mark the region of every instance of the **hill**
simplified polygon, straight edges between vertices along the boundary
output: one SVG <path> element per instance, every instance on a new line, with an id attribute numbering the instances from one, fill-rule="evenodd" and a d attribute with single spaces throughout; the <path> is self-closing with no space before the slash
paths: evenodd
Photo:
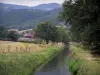
<path id="1" fill-rule="evenodd" d="M 57 3 L 51 3 L 47 4 L 43 4 L 33 7 L 33 9 L 44 10 L 53 10 L 59 8 L 61 8 L 61 5 Z"/>
<path id="2" fill-rule="evenodd" d="M 1 10 L 6 10 L 19 9 L 29 9 L 29 7 L 28 6 L 18 5 L 12 4 L 8 4 L 0 3 L 0 10 L 3 9 Z"/>
<path id="3" fill-rule="evenodd" d="M 36 27 L 37 24 L 44 21 L 48 20 L 53 22 L 53 24 L 58 24 L 59 22 L 57 19 L 57 14 L 62 10 L 61 7 L 59 8 L 58 9 L 59 5 L 58 3 L 58 7 L 56 3 L 51 3 L 51 4 L 44 4 L 37 6 L 33 8 L 33 7 L 24 6 L 8 4 L 3 4 L 3 6 L 2 6 L 3 8 L 2 8 L 0 7 L 1 8 L 0 11 L 0 18 L 1 16 L 0 21 L 0 25 L 2 25 L 8 27 L 9 29 L 13 29 L 11 28 L 16 29 L 22 30 L 25 29 L 29 29 L 35 27 Z M 41 7 L 42 9 L 44 5 L 45 7 L 46 5 L 48 6 L 47 9 L 48 7 L 49 9 L 50 5 L 54 5 L 53 6 L 55 5 L 54 9 L 52 6 L 51 7 L 50 10 L 44 10 L 45 8 L 42 10 L 43 9 L 39 10 L 38 8 L 41 6 L 43 6 Z M 10 7 L 7 9 L 2 9 L 5 8 L 6 7 Z M 3 3 L 0 3 L 1 6 L 2 4 Z M 37 7 L 38 7 L 37 10 L 36 7 Z"/>
<path id="4" fill-rule="evenodd" d="M 20 5 L 10 4 L 0 3 L 0 11 L 2 9 L 3 10 L 7 10 L 20 9 L 30 9 L 43 10 L 53 10 L 59 8 L 61 8 L 61 5 L 57 3 L 54 3 L 42 4 L 35 6 L 30 6 L 32 7 Z"/>
<path id="5" fill-rule="evenodd" d="M 35 20 L 29 20 L 24 23 L 23 23 L 24 26 L 28 25 L 28 27 L 32 28 L 31 27 L 36 27 L 37 24 L 39 24 L 40 22 L 44 22 L 44 21 L 52 21 L 54 25 L 58 25 L 60 21 L 57 19 L 57 16 L 60 11 L 63 10 L 60 8 L 59 9 L 55 9 L 49 12 L 48 12 L 44 15 L 40 17 L 39 17 L 36 19 Z M 22 28 L 23 28 L 23 25 Z M 30 25 L 30 26 L 29 25 Z"/>
<path id="6" fill-rule="evenodd" d="M 23 23 L 29 20 L 34 20 L 41 16 L 42 16 L 48 12 L 45 12 L 38 10 L 22 9 L 13 9 L 15 10 L 7 11 L 0 11 L 0 15 L 1 19 L 0 17 L 0 23 L 1 25 L 10 26 L 11 29 L 14 25 L 15 29 L 19 24 L 19 26 Z"/>

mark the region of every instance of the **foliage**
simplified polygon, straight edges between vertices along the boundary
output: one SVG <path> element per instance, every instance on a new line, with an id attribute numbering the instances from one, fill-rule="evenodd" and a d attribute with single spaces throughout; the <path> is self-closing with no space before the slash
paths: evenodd
<path id="1" fill-rule="evenodd" d="M 73 59 L 69 59 L 68 63 L 69 69 L 72 74 L 73 75 L 77 75 L 78 72 L 80 67 L 80 62 L 81 64 L 80 60 Z"/>
<path id="2" fill-rule="evenodd" d="M 62 10 L 58 8 L 58 9 L 50 11 L 34 10 L 36 9 L 32 10 L 34 9 L 15 9 L 11 11 L 5 10 L 0 10 L 0 14 L 1 12 L 0 17 L 3 17 L 1 18 L 0 19 L 0 25 L 2 25 L 6 26 L 10 29 L 15 29 L 24 30 L 22 29 L 26 30 L 25 29 L 35 28 L 38 23 L 43 22 L 47 20 L 49 20 L 53 22 L 54 25 L 55 23 L 55 25 L 59 23 L 59 22 L 56 17 L 56 13 L 57 14 Z"/>
<path id="3" fill-rule="evenodd" d="M 47 44 L 49 41 L 56 42 L 65 42 L 63 43 L 68 42 L 68 38 L 66 28 L 62 26 L 56 26 L 52 25 L 52 23 L 48 21 L 47 21 L 45 22 L 40 23 L 37 27 L 37 29 L 35 29 L 36 36 L 39 38 L 41 38 L 45 40 L 46 40 Z"/>
<path id="4" fill-rule="evenodd" d="M 46 41 L 44 40 L 42 40 L 41 44 L 46 45 Z"/>
<path id="5" fill-rule="evenodd" d="M 3 40 L 7 38 L 8 31 L 7 30 L 4 26 L 0 26 L 0 39 L 2 39 Z"/>
<path id="6" fill-rule="evenodd" d="M 52 24 L 51 22 L 47 21 L 45 22 L 43 22 L 38 25 L 37 24 L 37 28 L 35 32 L 36 32 L 36 35 L 37 37 L 45 39 L 48 44 L 49 40 L 53 41 L 54 42 L 55 42 L 56 36 L 55 34 L 56 30 L 54 29 L 56 29 Z"/>
<path id="7" fill-rule="evenodd" d="M 34 44 L 41 44 L 43 40 L 44 39 L 38 38 L 36 38 L 34 42 Z"/>
<path id="8" fill-rule="evenodd" d="M 12 30 L 13 31 L 9 31 L 8 35 L 8 39 L 12 41 L 17 41 L 18 39 L 18 33 L 17 32 Z"/>
<path id="9" fill-rule="evenodd" d="M 0 26 L 0 39 L 3 40 L 4 40 L 17 41 L 17 40 L 19 36 L 17 32 L 15 31 L 9 31 L 4 27 L 6 26 Z"/>
<path id="10" fill-rule="evenodd" d="M 69 42 L 69 38 L 68 33 L 66 27 L 62 26 L 56 26 L 56 41 L 58 42 L 62 42 L 67 44 Z"/>
<path id="11" fill-rule="evenodd" d="M 88 45 L 89 47 L 93 48 L 97 48 L 99 51 L 100 43 L 100 33 L 99 35 L 100 29 L 100 12 L 99 14 L 100 10 L 100 6 L 99 2 L 100 4 L 99 0 L 67 0 L 69 1 L 65 0 L 65 2 L 63 4 L 63 11 L 60 15 L 60 17 L 61 19 L 66 21 L 67 24 L 69 22 L 71 25 L 71 30 L 72 34 L 71 32 L 74 41 L 79 42 L 81 42 Z"/>
<path id="12" fill-rule="evenodd" d="M 100 75 L 100 70 L 99 72 L 100 68 L 100 58 L 98 57 L 93 56 L 87 49 L 87 51 L 84 49 L 80 47 L 78 47 L 75 45 L 71 45 L 70 48 L 71 51 L 72 49 L 72 54 L 69 56 L 68 61 L 69 59 L 68 63 L 69 69 L 73 75 Z"/>

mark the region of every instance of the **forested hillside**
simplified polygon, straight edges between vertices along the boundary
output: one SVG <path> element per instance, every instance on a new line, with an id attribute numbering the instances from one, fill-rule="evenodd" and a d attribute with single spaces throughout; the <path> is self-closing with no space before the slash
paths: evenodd
<path id="1" fill-rule="evenodd" d="M 41 5 L 33 7 L 24 6 L 8 4 L 2 4 L 1 2 L 0 7 L 1 5 L 0 10 L 0 18 L 1 16 L 0 21 L 0 25 L 6 26 L 8 28 L 12 29 L 12 28 L 16 29 L 20 29 L 20 30 L 24 29 L 28 29 L 32 27 L 37 27 L 35 26 L 41 22 L 49 20 L 49 21 L 53 21 L 53 24 L 58 24 L 59 22 L 57 19 L 57 15 L 61 10 L 62 9 L 58 7 L 62 7 L 58 4 L 53 3 L 49 4 L 41 4 Z M 39 7 L 41 6 L 43 9 L 43 6 L 48 6 L 42 10 L 42 8 L 40 11 Z M 55 4 L 55 8 L 52 8 L 52 6 L 50 7 L 50 5 L 52 5 L 54 6 Z M 51 10 L 46 10 L 48 9 L 51 8 L 49 9 Z"/>
<path id="2" fill-rule="evenodd" d="M 59 12 L 63 10 L 60 8 L 57 9 L 53 10 L 48 12 L 45 14 L 41 16 L 36 19 L 32 20 L 28 20 L 22 24 L 25 26 L 29 25 L 28 26 L 28 28 L 35 27 L 37 27 L 35 26 L 41 22 L 48 21 L 52 21 L 54 25 L 58 25 L 60 22 L 57 18 Z"/>
<path id="3" fill-rule="evenodd" d="M 17 9 L 29 9 L 29 7 L 28 6 L 18 5 L 12 4 L 8 4 L 0 3 L 0 9 L 4 10 L 8 10 Z"/>
<path id="4" fill-rule="evenodd" d="M 3 25 L 7 26 L 11 28 L 14 28 L 12 27 L 17 28 L 19 26 L 20 26 L 27 21 L 32 20 L 38 19 L 37 18 L 42 16 L 46 14 L 48 12 L 45 12 L 38 10 L 22 9 L 15 9 L 17 10 L 5 11 L 0 11 L 0 18 L 1 16 L 0 20 L 0 24 Z"/>

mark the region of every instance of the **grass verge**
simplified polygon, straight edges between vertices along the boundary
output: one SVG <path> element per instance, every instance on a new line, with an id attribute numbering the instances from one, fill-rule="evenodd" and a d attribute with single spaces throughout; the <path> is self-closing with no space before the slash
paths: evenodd
<path id="1" fill-rule="evenodd" d="M 100 57 L 95 57 L 87 50 L 85 50 L 80 47 L 74 46 L 76 45 L 71 45 L 70 48 L 69 56 L 68 61 L 69 59 L 68 63 L 69 69 L 72 74 L 73 75 L 100 75 Z"/>
<path id="2" fill-rule="evenodd" d="M 36 68 L 40 66 L 40 65 L 45 63 L 46 61 L 51 60 L 49 59 L 57 53 L 61 51 L 62 47 L 60 46 L 61 47 L 55 46 L 50 46 L 47 48 L 42 52 L 38 53 L 34 52 L 30 52 L 16 53 L 9 53 L 3 54 L 5 53 L 0 54 L 0 75 L 33 75 L 34 71 L 35 73 Z"/>

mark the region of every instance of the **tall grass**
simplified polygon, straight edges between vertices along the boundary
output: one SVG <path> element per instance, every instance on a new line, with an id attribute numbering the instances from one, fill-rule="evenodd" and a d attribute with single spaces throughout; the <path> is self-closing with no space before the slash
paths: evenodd
<path id="1" fill-rule="evenodd" d="M 47 48 L 44 52 L 38 53 L 29 53 L 31 52 L 27 53 L 21 53 L 15 54 L 17 53 L 13 54 L 15 53 L 1 54 L 0 57 L 0 75 L 29 75 L 33 73 L 37 67 L 43 63 L 45 63 L 49 58 L 50 60 L 51 56 L 55 55 L 55 53 L 59 52 L 61 48 L 58 47 L 58 48 L 54 46 Z"/>
<path id="2" fill-rule="evenodd" d="M 72 50 L 72 52 L 69 56 L 68 67 L 69 65 L 69 70 L 71 71 L 72 75 L 100 75 L 100 57 L 95 57 L 87 50 L 85 50 L 79 47 L 72 45 L 71 44 L 70 50 Z"/>
<path id="3" fill-rule="evenodd" d="M 35 73 L 36 68 L 40 66 L 40 65 L 45 63 L 46 62 L 51 59 L 51 57 L 55 55 L 56 53 L 60 52 L 63 46 L 59 46 L 55 45 L 54 46 L 50 46 L 46 47 L 43 51 L 39 52 L 33 52 L 35 51 L 31 52 L 16 52 L 12 53 L 12 52 L 5 53 L 1 53 L 0 56 L 0 75 L 33 75 L 34 71 Z"/>
<path id="4" fill-rule="evenodd" d="M 41 44 L 27 43 L 13 42 L 3 42 L 5 43 L 0 43 L 0 53 L 9 53 L 14 52 L 12 53 L 19 52 L 38 52 L 42 51 L 50 45 L 45 44 Z"/>

